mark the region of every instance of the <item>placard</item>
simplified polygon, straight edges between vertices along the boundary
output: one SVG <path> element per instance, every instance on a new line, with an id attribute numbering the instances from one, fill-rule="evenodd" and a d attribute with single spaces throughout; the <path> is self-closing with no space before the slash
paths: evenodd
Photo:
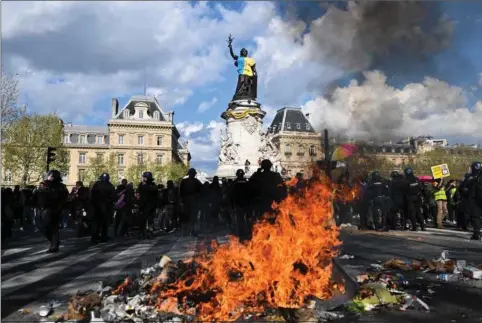
<path id="1" fill-rule="evenodd" d="M 434 179 L 438 179 L 448 177 L 450 176 L 450 173 L 449 168 L 447 164 L 442 164 L 440 165 L 432 166 L 431 168 L 432 174 Z"/>

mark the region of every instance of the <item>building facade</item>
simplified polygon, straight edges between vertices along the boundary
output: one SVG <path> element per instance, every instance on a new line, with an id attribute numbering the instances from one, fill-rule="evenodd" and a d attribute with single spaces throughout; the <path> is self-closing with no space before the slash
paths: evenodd
<path id="1" fill-rule="evenodd" d="M 300 108 L 286 107 L 278 110 L 268 130 L 272 135 L 272 140 L 281 154 L 281 164 L 284 174 L 289 177 L 294 175 L 299 172 L 306 174 L 310 173 L 313 163 L 325 157 L 321 149 L 321 134 L 316 132 L 309 121 Z"/>
<path id="2" fill-rule="evenodd" d="M 106 126 L 85 126 L 65 124 L 63 145 L 68 149 L 70 156 L 70 168 L 64 182 L 69 186 L 74 185 L 77 180 L 84 180 L 88 167 L 90 158 L 94 158 L 100 154 L 104 156 L 115 154 L 115 160 L 118 170 L 118 174 L 110 174 L 113 182 L 124 178 L 127 168 L 136 164 L 142 165 L 148 163 L 167 164 L 176 162 L 188 165 L 190 157 L 187 147 L 187 143 L 181 143 L 180 134 L 174 124 L 174 112 L 165 112 L 154 97 L 142 96 L 133 96 L 123 108 L 119 109 L 118 99 L 112 99 L 112 115 Z"/>

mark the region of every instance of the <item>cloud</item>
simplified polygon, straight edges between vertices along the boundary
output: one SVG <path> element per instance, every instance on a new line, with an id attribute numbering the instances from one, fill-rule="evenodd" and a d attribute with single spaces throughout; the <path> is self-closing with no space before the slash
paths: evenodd
<path id="1" fill-rule="evenodd" d="M 215 97 L 210 101 L 203 101 L 198 107 L 197 111 L 198 113 L 202 113 L 207 111 L 211 109 L 217 102 L 218 101 L 217 97 Z"/>
<path id="2" fill-rule="evenodd" d="M 386 84 L 386 75 L 379 71 L 364 72 L 365 80 L 362 82 L 352 81 L 349 86 L 336 89 L 329 100 L 321 96 L 306 103 L 302 109 L 311 114 L 311 118 L 314 127 L 320 130 L 325 127 L 333 131 L 356 138 L 387 140 L 413 135 L 419 135 L 430 134 L 436 136 L 466 138 L 473 140 L 482 140 L 482 133 L 478 130 L 482 121 L 482 101 L 477 102 L 473 108 L 468 107 L 464 91 L 460 88 L 434 78 L 426 77 L 422 83 L 410 83 L 400 90 Z"/>
<path id="3" fill-rule="evenodd" d="M 209 174 L 213 174 L 215 170 L 217 163 L 221 141 L 221 132 L 225 129 L 226 125 L 225 122 L 215 121 L 217 120 L 211 120 L 206 124 L 199 122 L 184 122 L 177 124 L 177 127 L 184 139 L 188 141 L 188 148 L 192 157 L 192 162 L 194 166 L 201 165 L 203 166 L 203 170 Z"/>
<path id="4" fill-rule="evenodd" d="M 87 120 L 94 104 L 105 97 L 123 96 L 142 92 L 146 80 L 148 87 L 148 93 L 156 95 L 164 106 L 183 105 L 193 96 L 197 89 L 207 86 L 212 87 L 224 79 L 222 73 L 232 66 L 228 58 L 225 41 L 227 30 L 236 30 L 236 41 L 242 42 L 250 40 L 262 30 L 266 21 L 276 14 L 274 5 L 269 2 L 247 2 L 239 12 L 219 5 L 212 6 L 206 2 L 148 2 L 142 3 L 77 1 L 73 2 L 12 2 L 2 6 L 2 58 L 8 69 L 15 73 L 22 69 L 33 70 L 37 76 L 23 82 L 20 89 L 31 97 L 31 108 L 37 111 L 51 112 L 62 106 L 62 113 L 70 120 Z M 55 92 L 45 79 L 66 79 L 71 86 L 57 87 Z M 54 91 L 59 99 L 51 98 Z M 84 113 L 83 119 L 79 111 Z M 64 100 L 62 104 L 57 101 Z"/>

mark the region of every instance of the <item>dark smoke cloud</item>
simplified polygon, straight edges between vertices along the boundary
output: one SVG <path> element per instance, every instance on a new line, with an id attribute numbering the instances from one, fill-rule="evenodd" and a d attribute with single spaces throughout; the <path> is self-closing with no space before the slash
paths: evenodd
<path id="1" fill-rule="evenodd" d="M 455 24 L 445 16 L 440 14 L 439 3 L 433 2 L 401 1 L 363 1 L 361 2 L 349 2 L 345 8 L 330 6 L 324 15 L 308 23 L 310 31 L 305 40 L 311 47 L 312 59 L 325 63 L 333 64 L 348 72 L 354 72 L 377 68 L 388 59 L 400 68 L 392 72 L 406 73 L 406 67 L 422 61 L 426 64 L 434 54 L 448 47 L 450 45 Z M 291 5 L 296 6 L 297 1 Z"/>

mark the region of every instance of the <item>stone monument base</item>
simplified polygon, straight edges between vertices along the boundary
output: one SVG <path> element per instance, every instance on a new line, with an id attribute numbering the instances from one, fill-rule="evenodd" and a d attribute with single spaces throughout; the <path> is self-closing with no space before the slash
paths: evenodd
<path id="1" fill-rule="evenodd" d="M 261 105 L 255 100 L 237 100 L 230 102 L 228 108 L 221 116 L 226 122 L 226 133 L 223 137 L 219 159 L 218 169 L 215 174 L 221 178 L 235 178 L 237 169 L 242 169 L 246 173 L 246 177 L 250 177 L 258 168 L 258 161 L 260 157 L 260 149 L 264 135 L 262 128 L 262 120 L 266 113 L 261 109 Z M 248 172 L 246 172 L 246 161 L 250 163 Z"/>

